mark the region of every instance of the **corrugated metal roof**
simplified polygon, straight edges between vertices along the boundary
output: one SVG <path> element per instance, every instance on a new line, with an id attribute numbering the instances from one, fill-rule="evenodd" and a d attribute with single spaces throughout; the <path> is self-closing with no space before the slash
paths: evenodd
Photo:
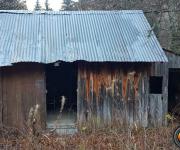
<path id="1" fill-rule="evenodd" d="M 39 12 L 23 11 L 0 11 L 0 66 L 4 66 L 19 62 L 33 62 L 48 63 L 55 62 L 59 60 L 70 62 L 78 60 L 83 60 L 91 62 L 113 61 L 120 62 L 166 62 L 167 59 L 154 33 L 150 33 L 151 28 L 142 11 L 137 10 L 125 11 L 61 11 L 57 12 L 49 11 L 50 12 L 43 11 Z"/>

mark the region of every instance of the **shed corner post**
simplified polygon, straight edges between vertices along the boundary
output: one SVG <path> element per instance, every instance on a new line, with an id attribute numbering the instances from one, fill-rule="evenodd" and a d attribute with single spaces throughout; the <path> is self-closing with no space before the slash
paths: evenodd
<path id="1" fill-rule="evenodd" d="M 2 68 L 0 68 L 0 125 L 4 124 L 3 123 L 3 96 L 2 87 L 3 89 L 2 84 Z"/>

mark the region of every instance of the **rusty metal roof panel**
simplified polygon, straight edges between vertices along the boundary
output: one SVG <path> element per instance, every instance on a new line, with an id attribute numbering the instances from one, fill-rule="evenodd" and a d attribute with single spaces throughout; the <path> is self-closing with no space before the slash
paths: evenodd
<path id="1" fill-rule="evenodd" d="M 60 60 L 68 62 L 71 62 L 79 60 L 83 60 L 91 62 L 101 62 L 105 61 L 120 62 L 166 62 L 167 60 L 166 56 L 149 24 L 142 11 L 136 10 L 125 10 L 123 11 L 61 11 L 57 12 L 49 11 L 50 12 L 42 11 L 37 12 L 31 11 L 0 11 L 0 66 L 4 66 L 19 62 L 30 62 L 51 63 Z"/>

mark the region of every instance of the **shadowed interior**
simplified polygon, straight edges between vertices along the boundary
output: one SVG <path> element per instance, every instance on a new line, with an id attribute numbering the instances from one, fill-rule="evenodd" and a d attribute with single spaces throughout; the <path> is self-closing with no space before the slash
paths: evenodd
<path id="1" fill-rule="evenodd" d="M 169 86 L 168 101 L 168 107 L 169 111 L 177 115 L 177 112 L 179 116 L 180 114 L 180 88 L 180 69 L 169 69 Z"/>
<path id="2" fill-rule="evenodd" d="M 74 124 L 76 120 L 77 112 L 77 67 L 75 63 L 71 63 L 59 62 L 58 63 L 50 64 L 46 66 L 46 85 L 47 93 L 46 97 L 47 111 L 47 124 L 53 124 L 54 122 L 55 121 L 59 120 L 59 125 L 65 125 Z M 65 101 L 62 113 L 60 115 L 61 102 L 62 96 L 65 96 Z"/>

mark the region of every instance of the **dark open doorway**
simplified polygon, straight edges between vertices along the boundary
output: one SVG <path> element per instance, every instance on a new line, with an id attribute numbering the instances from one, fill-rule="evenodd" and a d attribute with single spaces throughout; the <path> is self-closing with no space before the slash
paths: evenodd
<path id="1" fill-rule="evenodd" d="M 180 115 L 180 69 L 169 69 L 169 80 L 168 95 L 168 108 L 169 112 L 173 113 L 175 115 Z"/>
<path id="2" fill-rule="evenodd" d="M 47 93 L 46 97 L 47 111 L 47 124 L 48 128 L 50 128 L 54 126 L 54 124 L 61 126 L 64 125 L 71 125 L 75 124 L 76 119 L 77 115 L 77 66 L 75 63 L 71 63 L 59 62 L 61 63 L 56 63 L 47 65 L 46 68 L 46 85 Z M 62 104 L 62 96 L 66 97 L 65 98 L 65 102 L 62 112 L 61 114 L 60 111 Z"/>

